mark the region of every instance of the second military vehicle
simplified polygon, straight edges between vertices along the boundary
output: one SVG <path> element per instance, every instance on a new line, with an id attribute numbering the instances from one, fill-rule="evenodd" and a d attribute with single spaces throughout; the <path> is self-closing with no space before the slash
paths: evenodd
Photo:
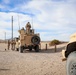
<path id="1" fill-rule="evenodd" d="M 62 50 L 63 58 L 63 60 L 67 60 L 66 66 L 67 74 L 68 75 L 76 75 L 76 33 L 75 33 L 70 36 L 70 40 L 68 44 L 67 45 L 65 50 Z"/>
<path id="2" fill-rule="evenodd" d="M 20 35 L 19 42 L 20 40 L 20 44 L 19 49 L 20 53 L 23 53 L 24 48 L 25 49 L 29 49 L 31 52 L 33 48 L 36 52 L 39 52 L 40 38 L 39 34 L 35 34 L 34 31 L 34 29 L 31 29 L 31 25 L 30 22 L 28 22 L 25 27 L 26 29 L 26 31 L 23 27 L 22 29 L 18 31 Z"/>

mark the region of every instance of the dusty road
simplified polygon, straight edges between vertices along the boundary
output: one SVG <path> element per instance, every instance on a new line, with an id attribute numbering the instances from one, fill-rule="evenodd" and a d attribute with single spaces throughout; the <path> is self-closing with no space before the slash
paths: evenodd
<path id="1" fill-rule="evenodd" d="M 66 62 L 62 62 L 62 60 L 61 49 L 58 49 L 56 53 L 51 49 L 46 51 L 42 51 L 38 53 L 32 52 L 28 52 L 20 53 L 16 51 L 7 50 L 7 51 L 4 50 L 6 46 L 5 44 L 0 44 L 0 75 L 66 75 L 66 69 L 65 71 Z"/>

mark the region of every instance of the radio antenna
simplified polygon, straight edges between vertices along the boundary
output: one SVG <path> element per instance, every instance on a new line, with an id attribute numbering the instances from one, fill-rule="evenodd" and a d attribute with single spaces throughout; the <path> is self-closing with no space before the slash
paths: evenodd
<path id="1" fill-rule="evenodd" d="M 32 17 L 32 30 L 33 28 L 33 15 Z"/>
<path id="2" fill-rule="evenodd" d="M 31 21 L 32 25 L 32 30 L 33 28 L 33 15 L 31 11 L 31 19 L 32 23 Z"/>

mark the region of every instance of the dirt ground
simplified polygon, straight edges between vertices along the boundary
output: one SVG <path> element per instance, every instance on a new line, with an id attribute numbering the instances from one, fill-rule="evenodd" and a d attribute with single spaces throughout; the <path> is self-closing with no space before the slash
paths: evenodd
<path id="1" fill-rule="evenodd" d="M 24 53 L 20 53 L 16 51 L 8 50 L 5 51 L 5 49 L 7 45 L 8 44 L 4 44 L 0 43 L 0 75 L 66 75 L 66 61 L 62 62 L 61 58 L 62 60 L 62 57 L 61 50 L 64 49 L 65 45 L 66 47 L 66 44 L 62 44 L 58 46 L 57 47 L 57 52 L 54 52 L 54 47 L 50 47 L 49 50 L 42 50 L 38 53 L 37 53 L 33 51 L 32 52 L 24 51 Z"/>

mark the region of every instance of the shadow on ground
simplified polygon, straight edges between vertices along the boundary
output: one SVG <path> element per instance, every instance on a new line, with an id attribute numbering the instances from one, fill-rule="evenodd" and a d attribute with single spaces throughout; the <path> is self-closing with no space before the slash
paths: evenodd
<path id="1" fill-rule="evenodd" d="M 55 51 L 55 49 L 53 48 L 49 49 L 45 50 L 47 49 L 42 49 L 38 52 L 33 51 L 35 50 L 30 51 L 28 50 L 24 50 L 23 54 L 24 53 L 53 53 L 61 52 L 63 48 L 64 49 L 65 49 L 65 45 L 64 47 L 57 48 L 56 52 Z"/>
<path id="2" fill-rule="evenodd" d="M 39 52 L 35 52 L 35 50 L 29 51 L 28 49 L 23 51 L 23 53 L 55 53 L 60 52 L 63 50 L 61 49 L 65 49 L 65 46 L 59 48 L 57 48 L 56 52 L 55 51 L 55 49 L 54 48 L 50 48 L 46 50 L 47 49 L 40 49 L 40 51 Z M 0 50 L 0 52 L 9 52 L 13 50 L 2 50 L 4 51 Z M 16 51 L 16 50 L 15 49 L 15 51 Z M 18 52 L 18 51 L 17 50 L 17 52 Z"/>
<path id="3" fill-rule="evenodd" d="M 0 69 L 0 71 L 9 71 L 11 69 Z"/>

